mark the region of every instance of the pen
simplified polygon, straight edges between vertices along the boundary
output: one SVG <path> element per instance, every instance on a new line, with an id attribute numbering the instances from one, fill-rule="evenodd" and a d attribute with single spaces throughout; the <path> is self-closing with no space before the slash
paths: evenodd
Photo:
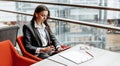
<path id="1" fill-rule="evenodd" d="M 93 57 L 94 57 L 92 54 L 86 51 L 85 50 L 86 53 Z"/>

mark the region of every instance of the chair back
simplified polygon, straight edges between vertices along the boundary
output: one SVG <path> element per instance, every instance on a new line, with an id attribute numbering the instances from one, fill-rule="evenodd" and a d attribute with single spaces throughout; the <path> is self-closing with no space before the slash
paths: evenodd
<path id="1" fill-rule="evenodd" d="M 24 56 L 24 54 L 25 50 L 26 52 L 23 41 L 23 36 L 19 36 L 18 38 L 17 36 L 17 41 L 22 53 L 23 53 Z"/>
<path id="2" fill-rule="evenodd" d="M 37 61 L 24 57 L 18 54 L 18 53 L 15 49 L 13 45 L 10 40 L 6 40 L 1 42 L 0 43 L 0 66 L 30 66 L 32 64 L 37 62 Z"/>
<path id="3" fill-rule="evenodd" d="M 11 44 L 14 44 L 15 47 L 16 43 L 16 39 L 18 32 L 19 27 L 17 26 L 7 26 L 9 27 L 4 27 L 0 28 L 0 41 L 9 40 L 13 43 Z"/>
<path id="4" fill-rule="evenodd" d="M 13 66 L 12 56 L 11 52 L 12 53 L 9 42 L 7 41 L 2 41 L 4 42 L 0 42 L 0 66 Z"/>
<path id="5" fill-rule="evenodd" d="M 21 36 L 18 36 L 17 39 L 18 44 L 20 48 L 23 55 L 24 56 L 31 59 L 38 61 L 41 61 L 42 59 L 35 56 L 26 51 L 26 50 L 24 46 L 23 39 L 25 37 Z"/>

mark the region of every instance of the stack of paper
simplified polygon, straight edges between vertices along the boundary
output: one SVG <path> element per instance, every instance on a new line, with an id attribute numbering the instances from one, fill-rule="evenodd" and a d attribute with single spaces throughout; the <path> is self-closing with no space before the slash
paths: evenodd
<path id="1" fill-rule="evenodd" d="M 73 62 L 78 64 L 89 60 L 93 58 L 93 57 L 90 53 L 86 52 L 74 51 L 67 51 L 69 52 L 64 52 L 59 54 L 60 56 Z"/>

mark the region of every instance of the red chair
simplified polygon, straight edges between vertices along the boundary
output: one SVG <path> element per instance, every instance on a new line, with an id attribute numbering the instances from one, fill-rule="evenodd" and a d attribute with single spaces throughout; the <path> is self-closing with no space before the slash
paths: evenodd
<path id="1" fill-rule="evenodd" d="M 42 59 L 35 56 L 26 51 L 23 44 L 23 36 L 19 36 L 18 38 L 17 36 L 17 41 L 23 55 L 24 56 L 31 59 L 38 61 L 41 61 Z"/>
<path id="2" fill-rule="evenodd" d="M 23 39 L 24 37 L 23 36 L 19 36 L 18 38 L 17 36 L 17 41 L 19 46 L 20 46 L 21 51 L 23 55 L 24 56 L 35 60 L 38 61 L 42 60 L 42 59 L 35 56 L 26 51 L 23 44 Z M 63 51 L 70 48 L 69 46 L 62 45 L 60 46 L 63 48 L 62 52 Z M 61 52 L 61 51 L 60 51 L 59 51 L 56 53 Z"/>
<path id="3" fill-rule="evenodd" d="M 0 42 L 0 66 L 30 66 L 32 64 L 37 62 L 37 61 L 27 58 L 18 54 L 10 40 L 7 40 Z"/>

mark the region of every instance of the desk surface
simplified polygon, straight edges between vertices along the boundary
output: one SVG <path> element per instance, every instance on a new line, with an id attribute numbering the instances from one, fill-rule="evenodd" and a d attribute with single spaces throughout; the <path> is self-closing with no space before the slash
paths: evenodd
<path id="1" fill-rule="evenodd" d="M 89 50 L 86 50 L 94 56 L 94 58 L 93 59 L 86 62 L 80 64 L 76 64 L 60 56 L 58 55 L 60 54 L 57 54 L 53 56 L 49 57 L 49 58 L 42 61 L 36 63 L 30 66 L 41 66 L 39 65 L 43 66 L 47 66 L 55 61 L 58 62 L 58 63 L 56 63 L 52 66 L 59 66 L 59 63 L 62 64 L 64 65 L 62 66 L 119 66 L 120 64 L 120 53 L 117 53 L 105 50 L 96 48 L 87 46 L 88 47 L 89 47 Z M 81 52 L 85 50 L 80 50 L 80 47 L 83 47 L 81 48 L 86 47 L 85 45 L 80 45 L 82 44 L 78 45 L 77 45 L 65 51 L 61 52 L 62 53 L 67 52 L 73 50 L 77 51 L 81 51 Z M 47 61 L 48 60 L 50 61 Z M 49 64 L 46 64 L 47 63 Z"/>

